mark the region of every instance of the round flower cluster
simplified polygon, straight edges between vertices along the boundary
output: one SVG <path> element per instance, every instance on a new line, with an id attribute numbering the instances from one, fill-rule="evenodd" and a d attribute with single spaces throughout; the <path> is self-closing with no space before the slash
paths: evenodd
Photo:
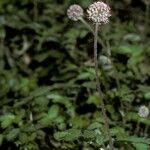
<path id="1" fill-rule="evenodd" d="M 71 5 L 67 11 L 67 14 L 69 18 L 70 19 L 74 21 L 78 21 L 79 19 L 83 17 L 83 11 L 82 7 L 76 4 L 72 5 Z"/>
<path id="2" fill-rule="evenodd" d="M 149 110 L 146 106 L 142 105 L 144 106 L 140 106 L 139 111 L 138 113 L 140 117 L 145 117 L 143 118 L 148 117 L 149 113 Z"/>
<path id="3" fill-rule="evenodd" d="M 90 5 L 87 11 L 89 19 L 93 21 L 94 23 L 98 23 L 99 24 L 103 23 L 105 24 L 109 22 L 109 17 L 111 16 L 110 11 L 110 7 L 106 4 L 103 2 L 100 1 L 96 2 Z"/>
<path id="4" fill-rule="evenodd" d="M 113 66 L 111 61 L 110 58 L 103 55 L 100 55 L 98 59 L 100 64 L 102 67 L 102 68 L 106 75 L 111 75 L 113 71 Z"/>

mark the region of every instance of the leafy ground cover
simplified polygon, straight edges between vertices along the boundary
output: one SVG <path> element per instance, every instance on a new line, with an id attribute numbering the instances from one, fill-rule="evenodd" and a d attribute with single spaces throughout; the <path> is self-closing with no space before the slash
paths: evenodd
<path id="1" fill-rule="evenodd" d="M 80 22 L 74 22 L 68 19 L 66 12 L 68 8 L 74 1 L 68 0 L 63 1 L 57 0 L 22 0 L 1 0 L 0 3 L 0 109 L 0 149 L 5 150 L 9 149 L 30 150 L 37 150 L 42 149 L 46 150 L 53 149 L 77 149 L 90 150 L 103 148 L 108 145 L 108 140 L 105 135 L 104 129 L 104 122 L 100 106 L 101 101 L 96 90 L 95 75 L 93 59 L 93 34 Z M 110 124 L 110 131 L 113 137 L 115 147 L 119 150 L 150 150 L 150 118 L 141 118 L 138 114 L 138 109 L 142 104 L 150 108 L 150 42 L 149 38 L 150 34 L 149 23 L 146 1 L 138 0 L 139 1 L 130 0 L 118 1 L 110 0 L 108 2 L 112 9 L 112 16 L 109 24 L 101 28 L 99 32 L 104 42 L 105 48 L 111 50 L 111 59 L 113 63 L 109 69 L 105 66 L 100 78 L 103 92 L 105 95 L 105 102 Z M 79 4 L 85 9 L 93 2 L 89 0 L 76 1 Z M 98 44 L 99 58 L 99 63 L 101 63 L 100 55 L 106 56 L 106 51 L 102 51 L 102 45 Z"/>

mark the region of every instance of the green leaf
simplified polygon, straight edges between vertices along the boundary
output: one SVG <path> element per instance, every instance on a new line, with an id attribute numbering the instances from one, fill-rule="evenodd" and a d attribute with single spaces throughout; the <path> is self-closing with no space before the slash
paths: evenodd
<path id="1" fill-rule="evenodd" d="M 35 103 L 41 108 L 42 107 L 46 108 L 47 104 L 48 106 L 49 100 L 44 96 L 40 96 L 35 98 Z"/>
<path id="2" fill-rule="evenodd" d="M 29 138 L 28 137 L 27 133 L 23 133 L 19 134 L 19 141 L 23 144 L 28 143 Z"/>
<path id="3" fill-rule="evenodd" d="M 45 113 L 43 118 L 39 120 L 39 123 L 43 125 L 43 126 L 47 126 L 54 121 L 54 119 L 58 117 L 59 111 L 59 106 L 57 105 L 52 105 L 49 110 L 47 114 L 46 115 Z"/>
<path id="4" fill-rule="evenodd" d="M 59 106 L 57 105 L 52 105 L 49 110 L 48 113 L 48 115 L 49 119 L 53 119 L 57 117 L 59 113 Z"/>
<path id="5" fill-rule="evenodd" d="M 3 138 L 4 138 L 2 133 L 1 135 L 0 133 L 0 146 L 1 146 L 3 142 Z"/>
<path id="6" fill-rule="evenodd" d="M 118 96 L 122 98 L 122 101 L 128 102 L 132 102 L 134 99 L 135 95 L 134 95 L 132 90 L 126 85 L 123 84 L 120 88 L 118 92 Z"/>
<path id="7" fill-rule="evenodd" d="M 150 100 L 150 86 L 142 85 L 141 86 L 140 84 L 139 89 L 142 93 L 144 97 L 146 100 Z"/>
<path id="8" fill-rule="evenodd" d="M 0 118 L 2 128 L 6 128 L 10 126 L 13 122 L 15 118 L 15 115 L 11 114 L 7 114 L 3 116 Z"/>
<path id="9" fill-rule="evenodd" d="M 9 141 L 13 141 L 18 135 L 20 131 L 20 129 L 19 128 L 15 128 L 13 129 L 6 135 L 6 139 Z"/>
<path id="10" fill-rule="evenodd" d="M 122 45 L 118 48 L 117 52 L 119 53 L 126 54 L 132 54 L 130 55 L 135 56 L 136 54 L 136 56 L 142 53 L 142 47 L 139 45 Z"/>
<path id="11" fill-rule="evenodd" d="M 2 27 L 0 27 L 0 38 L 4 39 L 6 35 L 6 32 L 4 28 Z"/>
<path id="12" fill-rule="evenodd" d="M 91 139 L 95 138 L 95 132 L 92 130 L 85 130 L 83 134 L 84 138 L 86 139 L 90 138 L 88 139 Z"/>
<path id="13" fill-rule="evenodd" d="M 150 120 L 146 118 L 142 118 L 135 112 L 130 112 L 126 114 L 126 115 L 128 121 L 132 120 L 138 122 L 142 122 L 143 124 L 150 125 Z"/>
<path id="14" fill-rule="evenodd" d="M 57 93 L 51 93 L 47 95 L 47 98 L 52 100 L 53 103 L 58 103 L 63 104 L 68 108 L 70 108 L 72 104 L 70 103 L 70 99 L 68 97 L 61 95 Z"/>
<path id="15" fill-rule="evenodd" d="M 76 140 L 82 135 L 80 130 L 76 129 L 70 129 L 68 130 L 54 133 L 54 138 L 57 140 L 72 141 Z"/>
<path id="16" fill-rule="evenodd" d="M 89 72 L 82 72 L 79 76 L 78 74 L 77 80 L 85 80 L 93 78 L 93 74 L 92 74 Z"/>
<path id="17" fill-rule="evenodd" d="M 146 92 L 144 95 L 144 97 L 146 100 L 150 100 L 150 92 Z"/>
<path id="18" fill-rule="evenodd" d="M 104 142 L 105 141 L 103 136 L 101 135 L 96 135 L 96 139 L 95 140 L 96 142 L 99 146 L 103 144 Z"/>
<path id="19" fill-rule="evenodd" d="M 43 95 L 49 92 L 51 88 L 48 86 L 42 86 L 44 87 L 40 87 L 36 89 L 30 93 L 30 96 L 34 96 L 35 97 Z"/>
<path id="20" fill-rule="evenodd" d="M 118 127 L 115 127 L 111 128 L 111 134 L 114 136 L 120 137 L 119 136 L 121 137 L 124 136 L 127 136 L 127 132 L 125 132 L 124 128 Z"/>
<path id="21" fill-rule="evenodd" d="M 124 141 L 130 142 L 133 143 L 141 143 L 145 144 L 150 145 L 150 138 L 140 137 L 131 136 L 129 137 L 123 137 L 121 138 L 120 136 L 119 140 Z"/>
<path id="22" fill-rule="evenodd" d="M 139 35 L 135 33 L 128 33 L 128 34 L 124 36 L 124 40 L 128 40 L 134 42 L 139 42 L 141 39 L 140 35 Z"/>
<path id="23" fill-rule="evenodd" d="M 77 116 L 76 114 L 76 116 L 72 118 L 70 122 L 73 126 L 74 127 L 78 128 L 82 128 L 86 126 L 87 126 L 88 122 L 88 118 L 84 116 Z"/>
<path id="24" fill-rule="evenodd" d="M 91 89 L 95 89 L 96 85 L 97 84 L 93 81 L 85 81 L 82 85 L 83 87 Z"/>
<path id="25" fill-rule="evenodd" d="M 149 149 L 149 145 L 141 143 L 132 143 L 136 149 L 137 150 L 148 150 Z"/>
<path id="26" fill-rule="evenodd" d="M 99 123 L 99 122 L 95 122 L 93 123 L 86 129 L 91 130 L 102 128 L 102 124 Z"/>
<path id="27" fill-rule="evenodd" d="M 87 101 L 87 103 L 91 104 L 92 103 L 96 105 L 97 106 L 99 106 L 101 101 L 100 100 L 99 96 L 95 94 L 96 95 L 90 95 Z"/>

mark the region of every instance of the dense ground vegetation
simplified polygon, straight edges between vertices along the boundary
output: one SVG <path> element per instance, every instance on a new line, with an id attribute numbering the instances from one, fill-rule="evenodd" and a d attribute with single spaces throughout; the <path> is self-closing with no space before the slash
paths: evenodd
<path id="1" fill-rule="evenodd" d="M 100 148 L 108 145 L 108 140 L 105 135 L 103 128 L 104 122 L 100 106 L 100 100 L 96 91 L 95 76 L 93 60 L 93 37 L 91 32 L 80 22 L 73 22 L 67 18 L 66 11 L 69 6 L 74 3 L 79 3 L 85 10 L 92 2 L 92 0 L 84 0 L 80 1 L 66 0 L 0 0 L 0 126 L 0 149 L 5 150 L 10 149 L 29 150 L 70 149 L 76 149 L 91 150 Z M 116 149 L 121 150 L 150 150 L 150 118 L 141 118 L 138 114 L 138 109 L 142 104 L 150 108 L 150 27 L 150 21 L 148 17 L 146 0 L 109 0 L 107 1 L 112 9 L 112 15 L 110 23 L 100 29 L 99 34 L 104 41 L 105 49 L 111 49 L 111 59 L 113 63 L 109 69 L 102 69 L 101 78 L 102 89 L 105 96 L 105 102 L 109 119 L 111 133 L 113 137 Z M 99 56 L 103 55 L 107 56 L 107 52 L 102 50 L 102 44 L 98 45 Z"/>

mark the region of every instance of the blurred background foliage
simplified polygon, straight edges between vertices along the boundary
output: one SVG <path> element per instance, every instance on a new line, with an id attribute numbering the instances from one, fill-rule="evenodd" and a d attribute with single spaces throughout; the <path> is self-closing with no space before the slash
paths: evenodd
<path id="1" fill-rule="evenodd" d="M 103 129 L 103 119 L 100 107 L 100 102 L 96 88 L 93 64 L 93 36 L 81 22 L 74 22 L 69 20 L 66 15 L 66 10 L 70 5 L 75 3 L 79 4 L 85 9 L 94 1 L 90 0 L 63 0 L 0 0 L 0 126 L 0 149 L 5 150 L 9 149 L 22 150 L 77 149 L 90 150 L 97 149 L 106 145 L 108 140 L 105 136 Z M 150 118 L 140 118 L 138 115 L 138 109 L 140 105 L 150 106 L 150 33 L 149 23 L 150 24 L 148 8 L 149 0 L 106 0 L 112 9 L 112 16 L 109 24 L 100 28 L 100 36 L 103 40 L 107 50 L 111 49 L 111 58 L 114 64 L 110 67 L 105 64 L 101 78 L 103 92 L 105 93 L 107 112 L 110 120 L 111 128 L 111 132 L 113 136 L 116 149 L 121 150 L 127 149 L 132 150 L 148 150 L 150 147 Z M 102 51 L 102 45 L 98 44 L 98 50 L 101 55 L 107 55 L 106 51 Z"/>

